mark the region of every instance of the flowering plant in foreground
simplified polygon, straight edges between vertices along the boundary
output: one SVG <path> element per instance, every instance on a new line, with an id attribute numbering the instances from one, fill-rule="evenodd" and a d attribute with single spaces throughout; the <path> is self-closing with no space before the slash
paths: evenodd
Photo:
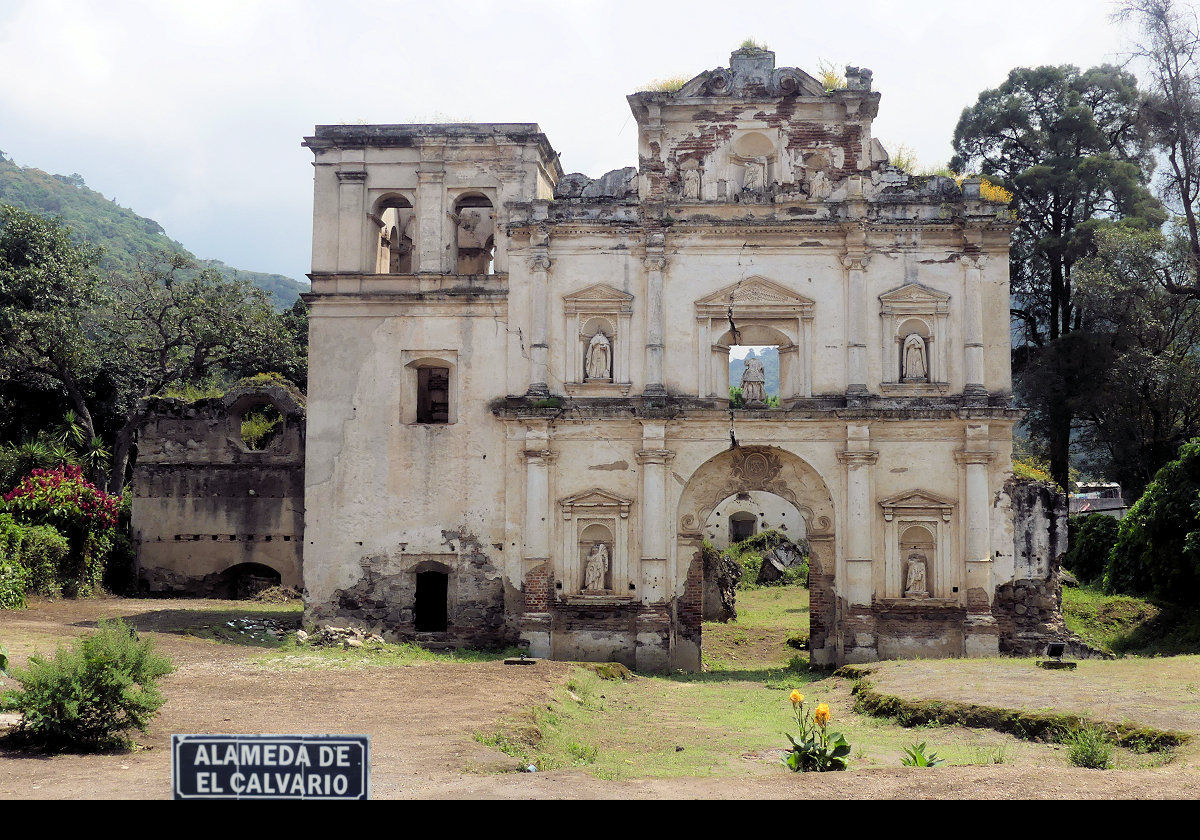
<path id="1" fill-rule="evenodd" d="M 804 695 L 794 689 L 790 696 L 795 719 L 800 731 L 798 738 L 786 733 L 793 750 L 782 760 L 792 771 L 835 771 L 847 769 L 848 757 L 852 749 L 842 734 L 828 731 L 831 714 L 827 704 L 821 703 L 810 709 L 806 705 Z"/>
<path id="2" fill-rule="evenodd" d="M 49 524 L 64 529 L 78 528 L 85 531 L 110 529 L 117 527 L 121 500 L 102 491 L 83 478 L 81 466 L 73 465 L 62 465 L 52 470 L 36 469 L 3 497 L 7 509 L 23 519 L 40 524 Z"/>

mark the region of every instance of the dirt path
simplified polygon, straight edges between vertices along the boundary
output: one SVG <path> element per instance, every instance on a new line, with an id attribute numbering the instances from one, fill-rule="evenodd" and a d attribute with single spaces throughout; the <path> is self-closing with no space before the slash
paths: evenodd
<path id="1" fill-rule="evenodd" d="M 21 664 L 33 649 L 51 651 L 56 640 L 84 633 L 100 616 L 141 616 L 140 625 L 175 662 L 178 670 L 163 682 L 168 701 L 137 752 L 115 755 L 31 757 L 0 755 L 0 798 L 166 798 L 169 794 L 171 733 L 364 733 L 372 736 L 372 794 L 376 798 L 484 797 L 507 798 L 755 798 L 859 798 L 1196 797 L 1200 778 L 1189 765 L 1125 772 L 984 767 L 950 767 L 921 772 L 891 768 L 821 776 L 772 773 L 750 778 L 697 778 L 607 782 L 575 769 L 532 774 L 495 771 L 512 768 L 516 761 L 472 741 L 472 733 L 545 701 L 571 670 L 568 664 L 543 662 L 528 668 L 492 663 L 425 663 L 404 667 L 286 669 L 253 661 L 262 649 L 213 642 L 174 633 L 195 610 L 239 610 L 235 602 L 111 600 L 47 603 L 20 613 L 0 613 L 0 644 L 7 645 L 15 664 Z"/>

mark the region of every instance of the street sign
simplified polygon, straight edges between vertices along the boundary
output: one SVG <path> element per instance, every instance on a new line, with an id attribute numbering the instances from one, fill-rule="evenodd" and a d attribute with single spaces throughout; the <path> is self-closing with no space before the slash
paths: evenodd
<path id="1" fill-rule="evenodd" d="M 369 799 L 369 735 L 172 735 L 172 790 L 174 799 Z"/>

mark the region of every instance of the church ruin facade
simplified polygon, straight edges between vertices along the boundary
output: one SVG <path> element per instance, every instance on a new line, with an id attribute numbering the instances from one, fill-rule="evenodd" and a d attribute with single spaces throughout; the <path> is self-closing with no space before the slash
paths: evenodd
<path id="1" fill-rule="evenodd" d="M 1009 318 L 1008 253 L 1013 221 L 1005 207 L 982 198 L 979 181 L 911 176 L 892 166 L 871 128 L 880 101 L 869 70 L 847 67 L 846 87 L 829 91 L 801 69 L 776 66 L 772 51 L 741 48 L 727 67 L 704 72 L 674 91 L 642 91 L 627 97 L 638 129 L 637 165 L 596 179 L 563 172 L 558 156 L 536 124 L 329 125 L 304 140 L 315 157 L 315 205 L 305 468 L 303 575 L 307 621 L 370 628 L 395 638 L 454 644 L 524 644 L 533 656 L 619 661 L 641 669 L 698 669 L 701 655 L 702 545 L 713 514 L 740 494 L 771 494 L 796 521 L 788 533 L 811 546 L 811 658 L 822 665 L 890 657 L 995 655 L 1015 628 L 996 591 L 1045 572 L 1045 558 L 1020 557 L 1014 539 Z M 778 394 L 767 395 L 755 370 L 743 408 L 730 407 L 730 350 L 746 346 L 775 348 L 779 359 Z"/>

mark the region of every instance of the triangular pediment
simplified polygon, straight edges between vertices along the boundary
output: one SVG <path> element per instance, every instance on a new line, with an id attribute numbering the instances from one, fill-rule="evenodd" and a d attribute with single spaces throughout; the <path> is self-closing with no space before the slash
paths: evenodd
<path id="1" fill-rule="evenodd" d="M 951 296 L 947 293 L 933 289 L 918 283 L 909 283 L 879 295 L 885 315 L 891 312 L 918 313 L 935 313 L 948 311 L 948 306 Z"/>
<path id="2" fill-rule="evenodd" d="M 885 510 L 898 508 L 912 509 L 939 510 L 953 508 L 956 503 L 952 500 L 928 491 L 918 489 L 908 491 L 883 499 L 879 503 Z"/>
<path id="3" fill-rule="evenodd" d="M 769 309 L 810 311 L 814 305 L 813 301 L 776 282 L 760 277 L 751 277 L 706 296 L 696 301 L 697 310 L 701 312 L 712 310 L 724 312 L 731 306 L 736 310 L 740 308 L 759 310 Z"/>
<path id="4" fill-rule="evenodd" d="M 559 505 L 565 509 L 572 508 L 584 508 L 588 509 L 603 508 L 623 508 L 627 511 L 633 501 L 597 487 L 570 495 L 559 500 Z"/>
<path id="5" fill-rule="evenodd" d="M 602 283 L 597 283 L 563 297 L 564 300 L 581 302 L 585 301 L 592 302 L 596 301 L 629 302 L 633 300 L 633 295 L 624 292 Z"/>
<path id="6" fill-rule="evenodd" d="M 602 283 L 597 283 L 562 297 L 566 312 L 630 312 L 635 296 Z"/>

